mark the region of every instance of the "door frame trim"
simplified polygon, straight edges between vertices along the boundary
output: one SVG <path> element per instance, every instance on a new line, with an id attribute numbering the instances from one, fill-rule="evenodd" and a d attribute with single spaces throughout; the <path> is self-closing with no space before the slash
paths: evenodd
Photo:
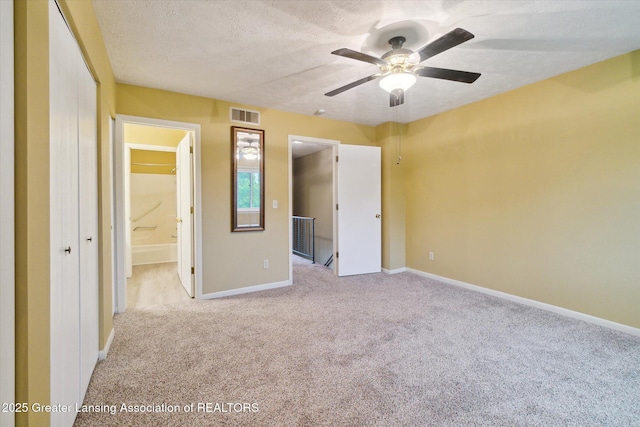
<path id="1" fill-rule="evenodd" d="M 125 152 L 124 133 L 124 123 L 194 131 L 193 166 L 192 176 L 194 201 L 193 249 L 195 284 L 195 299 L 202 299 L 202 217 L 201 194 L 201 128 L 200 124 L 117 114 L 116 119 L 116 133 L 114 167 L 114 178 L 115 183 L 113 204 L 115 213 L 115 238 L 114 245 L 116 257 L 117 273 L 116 283 L 117 295 L 113 296 L 116 301 L 116 313 L 123 313 L 126 309 L 126 282 L 125 259 L 125 240 L 124 229 L 125 225 L 124 202 L 124 156 Z"/>
<path id="2" fill-rule="evenodd" d="M 293 194 L 293 147 L 294 141 L 324 145 L 332 148 L 332 154 L 334 159 L 339 153 L 339 147 L 342 141 L 305 136 L 294 135 L 288 134 L 288 194 L 289 198 L 288 203 L 289 207 L 288 216 L 289 228 L 288 226 L 289 242 L 289 271 L 288 280 L 289 284 L 293 284 L 293 234 L 292 230 Z M 337 189 L 337 163 L 334 160 L 332 168 L 333 206 L 337 203 L 338 198 Z M 337 212 L 334 208 L 333 213 L 333 253 L 335 254 L 337 250 L 338 239 L 337 226 Z M 334 258 L 333 268 L 334 274 L 337 274 L 337 259 Z"/>
<path id="3" fill-rule="evenodd" d="M 13 2 L 0 1 L 0 15 L 1 19 L 0 32 L 0 91 L 3 95 L 0 101 L 0 150 L 2 154 L 2 159 L 0 163 L 0 191 L 2 202 L 0 209 L 0 274 L 0 376 L 0 402 L 15 402 L 15 255 L 14 202 L 15 198 L 14 177 L 14 63 Z M 0 425 L 14 426 L 15 418 L 12 412 L 0 413 Z"/>

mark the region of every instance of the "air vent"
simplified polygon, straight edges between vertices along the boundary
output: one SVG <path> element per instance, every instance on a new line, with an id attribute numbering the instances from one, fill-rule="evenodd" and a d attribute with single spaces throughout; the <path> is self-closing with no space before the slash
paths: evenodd
<path id="1" fill-rule="evenodd" d="M 256 125 L 260 125 L 260 113 L 256 111 L 246 110 L 230 107 L 230 120 L 234 122 Z"/>

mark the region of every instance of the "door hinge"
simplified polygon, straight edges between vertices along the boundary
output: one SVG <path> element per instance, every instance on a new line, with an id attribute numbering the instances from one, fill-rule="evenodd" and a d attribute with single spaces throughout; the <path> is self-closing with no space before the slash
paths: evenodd
<path id="1" fill-rule="evenodd" d="M 190 146 L 189 149 L 189 151 L 192 155 L 193 151 L 193 146 Z"/>
<path id="2" fill-rule="evenodd" d="M 336 155 L 336 162 L 339 162 L 339 157 L 340 156 Z"/>
<path id="3" fill-rule="evenodd" d="M 191 273 L 192 275 L 195 274 L 195 267 L 191 267 Z"/>
<path id="4" fill-rule="evenodd" d="M 339 206 L 340 205 L 336 204 L 336 210 L 339 210 Z"/>
<path id="5" fill-rule="evenodd" d="M 339 257 L 339 252 L 336 252 L 336 259 L 340 258 Z"/>
<path id="6" fill-rule="evenodd" d="M 194 206 L 190 207 L 190 213 L 193 214 L 194 212 L 194 207 L 192 207 Z"/>

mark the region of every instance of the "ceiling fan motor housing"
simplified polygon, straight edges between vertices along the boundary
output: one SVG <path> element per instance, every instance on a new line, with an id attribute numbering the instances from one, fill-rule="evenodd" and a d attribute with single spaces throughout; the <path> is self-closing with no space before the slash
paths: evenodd
<path id="1" fill-rule="evenodd" d="M 397 36 L 390 39 L 389 40 L 389 44 L 391 45 L 392 49 L 397 49 L 402 48 L 402 45 L 406 42 L 406 38 L 402 36 Z"/>
<path id="2" fill-rule="evenodd" d="M 380 58 L 387 62 L 388 66 L 379 66 L 383 72 L 394 73 L 405 72 L 409 70 L 418 63 L 419 56 L 414 54 L 414 51 L 401 47 L 406 40 L 404 36 L 398 36 L 390 39 L 389 44 L 393 47 Z"/>

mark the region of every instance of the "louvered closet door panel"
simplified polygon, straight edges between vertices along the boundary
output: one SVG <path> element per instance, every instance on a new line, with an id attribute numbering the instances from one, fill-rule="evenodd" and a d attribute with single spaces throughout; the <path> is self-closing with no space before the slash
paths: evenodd
<path id="1" fill-rule="evenodd" d="M 50 212 L 51 225 L 50 236 L 51 253 L 50 314 L 51 320 L 50 351 L 51 405 L 74 405 L 78 401 L 80 376 L 79 365 L 79 344 L 80 340 L 79 317 L 79 270 L 78 205 L 77 84 L 77 46 L 52 0 L 50 6 Z M 75 418 L 75 412 L 51 413 L 51 426 L 71 426 Z"/>
<path id="2" fill-rule="evenodd" d="M 78 121 L 79 167 L 79 183 L 80 253 L 80 329 L 81 347 L 80 360 L 81 364 L 80 399 L 81 403 L 85 394 L 94 368 L 98 358 L 99 345 L 98 340 L 98 222 L 97 165 L 97 122 L 96 85 L 94 80 L 81 57 L 78 59 Z"/>

